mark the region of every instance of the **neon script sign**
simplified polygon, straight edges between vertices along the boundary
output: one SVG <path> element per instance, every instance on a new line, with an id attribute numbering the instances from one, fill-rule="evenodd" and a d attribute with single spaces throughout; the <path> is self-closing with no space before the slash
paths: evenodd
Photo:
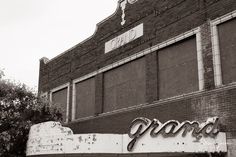
<path id="1" fill-rule="evenodd" d="M 151 137 L 155 138 L 159 135 L 161 135 L 166 138 L 170 137 L 174 137 L 179 134 L 182 134 L 182 137 L 184 137 L 189 133 L 191 133 L 194 138 L 198 141 L 199 140 L 203 137 L 210 137 L 214 138 L 219 133 L 218 126 L 218 122 L 219 118 L 218 117 L 210 118 L 204 123 L 200 123 L 196 121 L 185 121 L 181 123 L 175 120 L 171 120 L 166 122 L 167 123 L 161 123 L 159 120 L 155 119 L 151 120 L 147 118 L 141 117 L 133 120 L 130 127 L 129 137 L 132 139 L 128 144 L 127 149 L 128 151 L 132 151 L 133 148 L 138 140 L 147 133 L 149 133 Z"/>

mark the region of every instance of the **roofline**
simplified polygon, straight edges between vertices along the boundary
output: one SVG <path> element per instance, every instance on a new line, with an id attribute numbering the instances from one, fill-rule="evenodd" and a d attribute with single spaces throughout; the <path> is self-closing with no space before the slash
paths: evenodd
<path id="1" fill-rule="evenodd" d="M 56 56 L 51 59 L 49 59 L 46 57 L 41 57 L 43 58 L 47 58 L 47 61 L 44 63 L 47 64 L 63 55 L 68 52 L 80 45 L 86 42 L 94 37 L 98 29 L 98 26 L 105 22 L 106 21 L 114 16 L 115 16 L 119 9 L 121 1 L 124 1 L 122 0 L 118 0 L 117 5 L 117 7 L 114 13 L 104 19 L 98 23 L 97 22 L 95 30 L 94 32 L 91 36 L 83 40 L 79 43 L 65 51 Z"/>

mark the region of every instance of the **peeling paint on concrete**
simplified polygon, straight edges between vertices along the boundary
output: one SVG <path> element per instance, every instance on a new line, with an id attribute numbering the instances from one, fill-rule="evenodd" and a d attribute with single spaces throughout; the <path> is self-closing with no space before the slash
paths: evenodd
<path id="1" fill-rule="evenodd" d="M 70 128 L 62 127 L 60 123 L 56 122 L 47 122 L 32 126 L 30 132 L 29 139 L 27 145 L 27 156 L 41 155 L 60 154 L 95 154 L 99 153 L 108 154 L 149 153 L 160 153 L 167 152 L 172 153 L 181 152 L 193 152 L 197 153 L 210 152 L 227 152 L 226 141 L 226 137 L 225 133 L 219 133 L 215 138 L 208 137 L 204 137 L 197 141 L 190 133 L 183 137 L 181 134 L 179 134 L 172 138 L 167 138 L 163 136 L 159 136 L 154 138 L 147 134 L 146 134 L 139 140 L 139 144 L 135 145 L 132 151 L 127 150 L 128 143 L 132 140 L 127 134 L 74 134 Z"/>

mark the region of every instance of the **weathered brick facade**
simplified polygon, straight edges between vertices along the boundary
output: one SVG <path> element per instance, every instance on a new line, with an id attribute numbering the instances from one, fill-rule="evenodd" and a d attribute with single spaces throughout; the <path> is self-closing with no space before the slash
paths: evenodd
<path id="1" fill-rule="evenodd" d="M 211 22 L 217 18 L 236 11 L 236 0 L 140 0 L 133 4 L 127 4 L 125 11 L 125 18 L 126 22 L 122 27 L 121 22 L 122 11 L 119 6 L 113 15 L 97 25 L 97 29 L 93 36 L 62 54 L 49 61 L 44 58 L 40 60 L 39 90 L 39 94 L 45 93 L 66 83 L 70 83 L 68 121 L 67 125 L 76 133 L 127 133 L 131 121 L 137 117 L 146 117 L 150 119 L 157 118 L 162 122 L 173 119 L 181 121 L 188 120 L 196 120 L 203 121 L 209 117 L 218 116 L 220 119 L 220 130 L 227 133 L 228 150 L 227 157 L 235 157 L 236 153 L 235 149 L 236 145 L 236 88 L 235 84 L 228 84 L 219 86 L 215 86 L 212 40 Z M 159 50 L 151 51 L 154 46 L 197 28 L 200 28 L 201 47 L 203 67 L 203 88 L 202 90 L 181 94 L 171 98 L 160 99 L 159 87 L 158 54 Z M 121 110 L 107 113 L 103 113 L 104 109 L 104 72 L 98 72 L 103 68 L 145 50 L 152 52 L 144 55 L 145 61 L 145 73 L 146 77 L 145 94 L 146 103 Z M 94 115 L 82 119 L 72 120 L 73 96 L 73 81 L 92 73 L 95 80 L 95 102 Z M 105 54 L 105 43 L 110 40 L 142 23 L 144 26 L 144 31 L 143 36 L 112 51 Z M 157 155 L 153 154 L 131 155 L 98 155 L 87 155 L 90 156 L 100 156 L 104 157 L 115 156 L 127 156 L 153 157 Z M 176 156 L 180 156 L 184 154 L 176 154 Z M 79 156 L 77 155 L 66 155 L 69 156 Z M 186 156 L 193 156 L 187 154 Z"/>

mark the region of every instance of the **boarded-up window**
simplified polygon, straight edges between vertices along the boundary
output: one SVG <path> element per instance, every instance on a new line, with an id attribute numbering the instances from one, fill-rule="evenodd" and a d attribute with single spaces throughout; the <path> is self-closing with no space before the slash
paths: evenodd
<path id="1" fill-rule="evenodd" d="M 87 117 L 90 116 L 94 116 L 95 112 L 95 80 L 94 78 L 90 78 L 90 79 L 80 82 L 75 85 L 76 89 L 76 106 L 75 117 L 76 119 L 81 118 Z"/>
<path id="2" fill-rule="evenodd" d="M 198 84 L 198 73 L 197 58 L 196 41 L 196 37 L 192 37 L 167 47 L 158 51 L 158 58 L 159 70 L 158 74 L 159 80 L 159 94 L 160 99 L 179 95 L 185 93 L 187 93 L 195 91 L 199 89 Z"/>
<path id="3" fill-rule="evenodd" d="M 145 59 L 141 58 L 114 69 L 104 73 L 104 103 L 103 112 L 107 112 L 115 110 L 132 106 L 141 104 L 145 102 L 146 85 L 145 81 Z"/>
<path id="4" fill-rule="evenodd" d="M 66 121 L 67 105 L 67 89 L 69 88 L 64 88 L 62 89 L 52 93 L 52 101 L 57 107 L 58 108 L 60 109 L 63 117 L 63 121 Z"/>
<path id="5" fill-rule="evenodd" d="M 236 20 L 235 18 L 218 26 L 219 40 L 220 55 L 221 59 L 222 76 L 223 84 L 226 84 L 231 83 L 236 81 Z"/>

